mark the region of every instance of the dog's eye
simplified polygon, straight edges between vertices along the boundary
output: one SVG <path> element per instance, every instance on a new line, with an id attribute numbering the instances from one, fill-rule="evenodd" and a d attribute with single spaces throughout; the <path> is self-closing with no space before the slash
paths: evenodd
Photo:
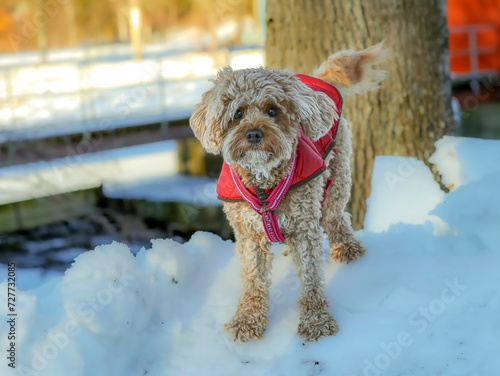
<path id="1" fill-rule="evenodd" d="M 243 111 L 241 109 L 237 109 L 237 110 L 234 115 L 234 119 L 237 120 L 242 118 L 243 116 Z"/>
<path id="2" fill-rule="evenodd" d="M 271 107 L 267 110 L 267 114 L 272 117 L 276 117 L 278 114 L 278 110 L 275 106 Z"/>

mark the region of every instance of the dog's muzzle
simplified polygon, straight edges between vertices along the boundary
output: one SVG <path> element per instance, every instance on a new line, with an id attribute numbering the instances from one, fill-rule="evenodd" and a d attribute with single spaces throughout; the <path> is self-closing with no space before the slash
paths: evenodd
<path id="1" fill-rule="evenodd" d="M 257 144 L 262 141 L 263 135 L 263 134 L 261 130 L 256 129 L 252 129 L 252 130 L 247 131 L 246 136 L 247 141 L 252 144 Z"/>

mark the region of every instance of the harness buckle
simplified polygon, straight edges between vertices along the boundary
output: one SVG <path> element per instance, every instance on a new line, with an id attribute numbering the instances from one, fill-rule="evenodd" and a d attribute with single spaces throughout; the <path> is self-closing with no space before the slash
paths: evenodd
<path id="1" fill-rule="evenodd" d="M 260 203 L 262 206 L 259 212 L 260 215 L 261 213 L 261 215 L 266 212 L 271 211 L 273 214 L 274 212 L 274 210 L 272 210 L 268 207 L 266 206 L 267 204 L 267 202 L 263 202 L 265 203 Z"/>

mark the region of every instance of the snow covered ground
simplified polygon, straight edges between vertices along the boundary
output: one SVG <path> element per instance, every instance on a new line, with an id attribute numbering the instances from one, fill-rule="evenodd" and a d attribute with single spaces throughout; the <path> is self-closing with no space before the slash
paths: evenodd
<path id="1" fill-rule="evenodd" d="M 144 181 L 172 175 L 178 173 L 178 165 L 176 144 L 174 140 L 168 140 L 148 144 L 131 146 L 87 154 L 69 156 L 48 161 L 37 162 L 0 168 L 0 205 L 42 197 L 98 187 L 102 185 L 129 184 L 139 181 Z"/>
<path id="2" fill-rule="evenodd" d="M 208 233 L 197 233 L 183 246 L 170 240 L 153 240 L 150 249 L 143 249 L 134 258 L 127 245 L 115 243 L 100 246 L 79 256 L 65 275 L 53 276 L 38 287 L 22 288 L 25 273 L 19 270 L 15 328 L 15 370 L 9 367 L 10 342 L 7 338 L 11 326 L 7 322 L 7 281 L 0 285 L 0 371 L 2 375 L 78 376 L 255 375 L 332 375 L 352 376 L 407 375 L 462 375 L 473 376 L 498 375 L 500 338 L 500 255 L 498 245 L 500 241 L 500 142 L 449 137 L 437 142 L 437 151 L 431 159 L 438 167 L 451 191 L 442 194 L 424 163 L 411 158 L 380 157 L 376 160 L 365 228 L 356 234 L 368 247 L 367 255 L 353 264 L 326 263 L 327 290 L 341 331 L 335 337 L 321 339 L 318 343 L 304 344 L 296 334 L 298 315 L 296 300 L 300 289 L 290 258 L 281 255 L 282 246 L 274 246 L 273 279 L 268 329 L 263 340 L 244 344 L 233 343 L 223 328 L 235 310 L 240 292 L 239 271 L 233 243 Z M 5 267 L 0 271 L 3 279 L 8 274 Z"/>
<path id="3" fill-rule="evenodd" d="M 143 199 L 155 202 L 178 202 L 191 203 L 201 206 L 222 206 L 222 202 L 217 199 L 216 190 L 217 179 L 205 177 L 200 177 L 188 176 L 180 174 L 174 174 L 145 180 L 144 179 L 128 182 L 108 183 L 103 186 L 103 192 L 105 196 L 110 198 L 131 199 Z"/>
<path id="4" fill-rule="evenodd" d="M 214 206 L 222 205 L 215 195 L 216 179 L 188 176 L 178 174 L 178 159 L 176 142 L 171 140 L 132 146 L 81 155 L 73 155 L 48 161 L 37 162 L 0 168 L 0 205 L 92 188 L 103 187 L 103 193 L 109 198 L 132 199 L 144 199 L 157 202 L 191 202 L 200 206 Z"/>

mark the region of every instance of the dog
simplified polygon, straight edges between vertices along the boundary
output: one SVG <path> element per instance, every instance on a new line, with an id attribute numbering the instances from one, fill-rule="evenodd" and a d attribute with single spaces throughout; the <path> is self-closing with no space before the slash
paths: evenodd
<path id="1" fill-rule="evenodd" d="M 269 246 L 274 242 L 284 242 L 294 262 L 301 285 L 301 289 L 298 305 L 300 315 L 298 329 L 299 336 L 308 342 L 316 341 L 321 337 L 337 334 L 338 326 L 330 311 L 330 305 L 325 291 L 323 241 L 325 232 L 331 248 L 331 257 L 338 262 L 351 262 L 365 254 L 365 247 L 354 236 L 349 214 L 344 211 L 350 195 L 351 184 L 350 161 L 352 152 L 351 135 L 347 121 L 341 116 L 342 96 L 376 89 L 387 74 L 372 67 L 385 59 L 388 53 L 381 43 L 361 51 L 343 50 L 332 55 L 314 71 L 313 76 L 295 75 L 291 71 L 256 68 L 236 70 L 226 67 L 219 71 L 213 87 L 203 94 L 201 103 L 197 104 L 190 119 L 190 125 L 195 135 L 207 152 L 222 155 L 224 164 L 217 188 L 226 215 L 234 231 L 236 242 L 235 248 L 241 264 L 242 292 L 235 315 L 226 326 L 235 341 L 243 342 L 262 338 L 268 322 L 270 275 L 273 256 Z"/>

